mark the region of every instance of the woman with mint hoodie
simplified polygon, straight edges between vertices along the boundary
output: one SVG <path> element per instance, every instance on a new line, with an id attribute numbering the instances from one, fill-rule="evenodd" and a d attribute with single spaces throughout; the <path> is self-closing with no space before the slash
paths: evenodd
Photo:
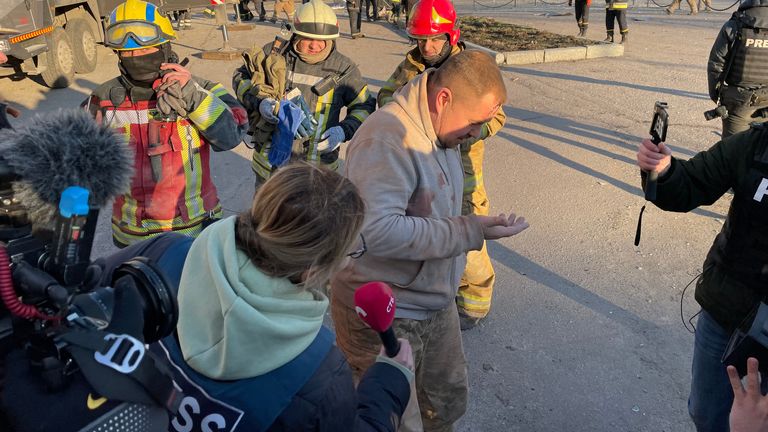
<path id="1" fill-rule="evenodd" d="M 302 163 L 281 168 L 257 191 L 251 210 L 212 224 L 193 242 L 184 264 L 178 293 L 179 317 L 176 334 L 162 340 L 159 347 L 171 361 L 175 379 L 185 394 L 177 415 L 171 421 L 169 430 L 268 431 L 395 431 L 410 396 L 413 362 L 410 345 L 403 339 L 400 354 L 392 359 L 382 354 L 355 388 L 350 368 L 334 342 L 334 333 L 322 324 L 329 300 L 321 291 L 334 271 L 365 252 L 361 231 L 365 206 L 352 182 L 332 171 Z"/>

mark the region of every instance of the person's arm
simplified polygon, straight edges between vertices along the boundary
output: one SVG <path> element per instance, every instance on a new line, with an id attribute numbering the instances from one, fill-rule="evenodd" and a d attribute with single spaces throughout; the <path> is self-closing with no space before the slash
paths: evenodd
<path id="1" fill-rule="evenodd" d="M 258 102 L 251 96 L 250 91 L 252 87 L 251 74 L 248 68 L 246 65 L 242 65 L 233 72 L 232 85 L 233 89 L 235 89 L 235 94 L 239 103 L 249 112 L 255 111 L 258 107 L 254 102 Z"/>
<path id="2" fill-rule="evenodd" d="M 711 49 L 707 66 L 708 90 L 710 98 L 715 103 L 718 99 L 719 87 L 721 80 L 726 78 L 722 76 L 726 65 L 730 47 L 735 37 L 736 24 L 733 20 L 729 20 L 722 27 Z"/>
<path id="3" fill-rule="evenodd" d="M 506 115 L 503 110 L 503 106 L 500 106 L 494 118 L 490 121 L 484 124 L 482 128 L 480 138 L 484 140 L 491 136 L 493 136 L 499 131 L 503 128 L 506 121 Z"/>
<path id="4" fill-rule="evenodd" d="M 414 380 L 412 350 L 406 339 L 400 339 L 401 350 L 395 358 L 386 357 L 383 353 L 378 356 L 376 362 L 366 371 L 357 387 L 358 405 L 355 426 L 353 430 L 357 432 L 394 432 L 398 429 L 401 417 L 407 406 L 411 393 L 410 383 Z M 402 359 L 407 356 L 408 362 Z"/>
<path id="5" fill-rule="evenodd" d="M 362 77 L 357 66 L 353 65 L 349 74 L 342 84 L 342 89 L 345 98 L 344 102 L 347 109 L 346 117 L 340 122 L 339 126 L 343 129 L 345 136 L 345 140 L 351 139 L 355 132 L 370 114 L 374 112 L 376 108 L 376 102 L 372 95 L 369 93 L 367 84 Z"/>
<path id="6" fill-rule="evenodd" d="M 188 115 L 189 120 L 195 125 L 201 135 L 205 137 L 215 151 L 222 151 L 232 149 L 240 143 L 247 127 L 248 122 L 246 110 L 221 84 L 200 80 L 201 84 L 195 87 L 194 102 L 191 110 Z"/>
<path id="7" fill-rule="evenodd" d="M 366 221 L 363 229 L 369 253 L 382 257 L 416 261 L 449 258 L 481 247 L 483 236 L 481 224 L 474 218 L 463 216 L 435 218 L 427 215 L 415 217 L 409 209 L 409 203 L 412 208 L 428 205 L 436 191 L 417 190 L 418 180 L 412 157 L 402 144 L 389 142 L 384 138 L 365 137 L 353 143 L 347 156 L 346 175 L 356 185 L 366 202 Z"/>
<path id="8" fill-rule="evenodd" d="M 733 187 L 736 181 L 735 175 L 743 171 L 754 147 L 751 143 L 758 139 L 757 130 L 753 129 L 750 132 L 721 141 L 708 150 L 699 153 L 689 160 L 681 160 L 671 156 L 671 151 L 665 143 L 656 146 L 648 140 L 643 141 L 638 150 L 638 164 L 643 171 L 642 176 L 644 183 L 646 176 L 645 171 L 655 170 L 659 173 L 656 205 L 663 210 L 679 212 L 687 212 L 703 205 L 710 205 L 722 196 L 729 188 Z"/>
<path id="9" fill-rule="evenodd" d="M 408 82 L 408 75 L 405 71 L 405 65 L 408 60 L 406 59 L 398 65 L 398 66 L 379 91 L 377 95 L 377 102 L 379 107 L 381 107 L 393 100 L 393 94 Z"/>
<path id="10" fill-rule="evenodd" d="M 761 394 L 759 380 L 759 364 L 757 359 L 749 358 L 747 362 L 747 385 L 744 389 L 735 366 L 728 366 L 727 371 L 734 394 L 734 398 L 729 418 L 730 432 L 768 432 L 768 396 Z"/>

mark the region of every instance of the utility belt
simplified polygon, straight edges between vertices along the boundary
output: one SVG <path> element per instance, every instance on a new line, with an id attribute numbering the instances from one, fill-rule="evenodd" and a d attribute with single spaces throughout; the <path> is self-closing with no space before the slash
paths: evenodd
<path id="1" fill-rule="evenodd" d="M 768 86 L 755 88 L 746 88 L 738 86 L 726 86 L 723 92 L 722 98 L 726 103 L 734 105 L 754 107 L 757 108 L 764 108 L 768 107 Z"/>

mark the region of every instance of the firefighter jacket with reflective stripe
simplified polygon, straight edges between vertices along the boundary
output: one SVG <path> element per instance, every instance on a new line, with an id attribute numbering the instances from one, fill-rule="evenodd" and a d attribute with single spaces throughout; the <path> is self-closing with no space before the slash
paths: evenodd
<path id="1" fill-rule="evenodd" d="M 167 231 L 179 231 L 192 235 L 198 234 L 204 221 L 210 218 L 220 218 L 221 210 L 216 189 L 212 181 L 209 164 L 210 148 L 219 151 L 232 149 L 239 144 L 247 123 L 246 111 L 221 85 L 193 77 L 199 88 L 195 93 L 193 108 L 186 117 L 162 118 L 157 115 L 154 90 L 132 86 L 121 78 L 116 78 L 98 87 L 84 104 L 98 122 L 113 127 L 134 150 L 134 173 L 129 192 L 114 199 L 112 220 L 113 238 L 117 244 L 126 245 L 155 234 Z"/>
<path id="2" fill-rule="evenodd" d="M 317 124 L 312 136 L 304 142 L 294 143 L 294 153 L 299 153 L 303 159 L 313 163 L 320 163 L 334 170 L 338 167 L 339 149 L 322 155 L 317 150 L 317 145 L 323 132 L 330 128 L 338 125 L 344 130 L 345 140 L 349 140 L 362 123 L 375 109 L 375 100 L 369 93 L 367 84 L 363 79 L 356 64 L 340 53 L 334 46 L 326 59 L 316 64 L 309 64 L 303 61 L 293 49 L 293 39 L 283 53 L 286 63 L 286 91 L 296 88 L 300 91 Z M 238 98 L 249 112 L 257 110 L 261 99 L 252 95 L 259 92 L 252 81 L 249 69 L 255 71 L 264 66 L 259 63 L 241 67 L 234 72 L 233 82 Z M 252 166 L 257 175 L 266 180 L 274 169 L 268 160 L 271 139 L 264 142 L 255 142 Z M 335 78 L 339 81 L 322 94 L 317 94 L 313 87 L 325 79 Z M 273 43 L 269 43 L 262 48 L 267 55 L 271 52 Z M 341 111 L 344 106 L 348 110 L 344 119 L 340 120 Z M 269 71 L 261 71 L 265 75 Z"/>
<path id="3" fill-rule="evenodd" d="M 696 288 L 696 300 L 727 330 L 733 330 L 768 291 L 768 128 L 763 125 L 758 125 L 743 133 L 729 137 L 687 161 L 674 159 L 669 171 L 659 178 L 656 205 L 665 210 L 686 212 L 703 205 L 711 205 L 732 187 L 734 194 L 726 220 L 721 231 L 716 237 L 704 263 L 704 272 Z"/>
<path id="4" fill-rule="evenodd" d="M 464 201 L 470 200 L 477 203 L 486 199 L 485 195 L 482 170 L 484 139 L 494 135 L 503 127 L 506 120 L 506 116 L 501 106 L 494 119 L 484 125 L 480 139 L 473 143 L 465 143 L 461 145 L 462 162 L 464 171 Z M 377 100 L 380 107 L 393 100 L 394 93 L 412 79 L 423 72 L 427 68 L 420 51 L 417 46 L 406 54 L 406 58 L 396 69 L 378 93 Z M 452 47 L 451 56 L 456 54 L 465 49 L 464 42 L 459 42 L 456 46 Z"/>
<path id="5" fill-rule="evenodd" d="M 747 88 L 763 87 L 768 84 L 768 4 L 739 10 L 723 25 L 710 51 L 707 70 L 709 93 L 711 100 L 717 101 L 719 88 L 722 82 L 732 86 Z"/>

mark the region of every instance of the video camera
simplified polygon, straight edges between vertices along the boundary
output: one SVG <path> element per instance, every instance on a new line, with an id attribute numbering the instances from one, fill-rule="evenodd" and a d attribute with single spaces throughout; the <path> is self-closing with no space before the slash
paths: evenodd
<path id="1" fill-rule="evenodd" d="M 0 155 L 0 313 L 0 367 L 6 354 L 23 352 L 28 362 L 28 376 L 41 379 L 48 394 L 68 391 L 71 386 L 85 387 L 110 400 L 160 410 L 167 425 L 165 410 L 175 413 L 181 396 L 167 367 L 144 346 L 172 333 L 179 315 L 174 289 L 161 272 L 147 259 L 139 257 L 124 262 L 113 269 L 104 269 L 102 263 L 90 259 L 99 212 L 98 195 L 112 194 L 113 190 L 92 192 L 80 186 L 66 187 L 60 195 L 54 220 L 47 224 L 32 223 L 35 204 L 25 202 L 26 194 L 19 194 L 15 186 L 27 177 L 17 172 L 18 160 L 9 150 L 2 149 Z M 10 360 L 6 372 L 4 402 L 15 397 L 10 388 L 14 377 Z M 83 178 L 90 177 L 91 172 L 82 172 Z M 81 114 L 71 117 L 83 122 Z M 88 129 L 97 126 L 83 123 Z M 16 389 L 33 386 L 17 385 Z M 52 145 L 68 145 L 58 142 Z"/>

